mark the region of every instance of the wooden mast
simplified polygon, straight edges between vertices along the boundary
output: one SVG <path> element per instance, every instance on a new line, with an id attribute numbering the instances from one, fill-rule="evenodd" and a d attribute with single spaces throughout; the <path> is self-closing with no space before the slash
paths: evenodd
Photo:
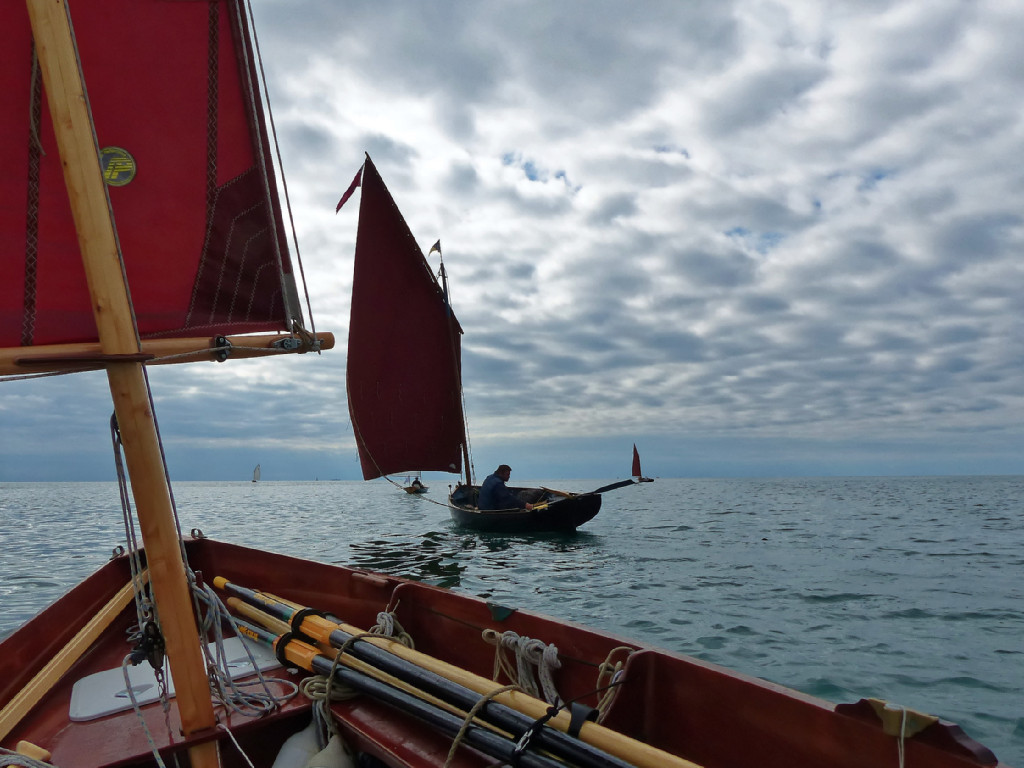
<path id="1" fill-rule="evenodd" d="M 136 354 L 140 349 L 116 241 L 110 204 L 102 180 L 98 150 L 65 0 L 27 0 L 34 39 L 53 122 L 103 354 L 113 355 Z M 161 621 L 184 735 L 214 730 L 216 722 L 204 663 L 147 386 L 141 362 L 108 363 L 108 377 L 149 566 L 153 593 Z M 218 765 L 217 741 L 208 741 L 190 749 L 191 765 L 196 768 Z"/>

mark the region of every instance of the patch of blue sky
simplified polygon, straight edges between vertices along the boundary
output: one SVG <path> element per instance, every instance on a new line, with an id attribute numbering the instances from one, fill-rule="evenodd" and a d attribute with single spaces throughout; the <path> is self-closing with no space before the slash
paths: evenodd
<path id="1" fill-rule="evenodd" d="M 689 159 L 690 157 L 690 153 L 686 148 L 668 144 L 654 145 L 654 151 L 659 154 L 677 154 Z"/>
<path id="2" fill-rule="evenodd" d="M 529 181 L 545 183 L 551 178 L 562 181 L 567 188 L 578 191 L 579 187 L 572 184 L 569 179 L 566 171 L 561 169 L 553 172 L 540 168 L 533 160 L 525 160 L 519 153 L 509 152 L 502 156 L 502 164 L 508 167 L 517 167 L 521 169 Z"/>
<path id="3" fill-rule="evenodd" d="M 785 237 L 782 233 L 776 232 L 754 232 L 745 227 L 739 226 L 729 229 L 725 233 L 728 237 L 743 241 L 744 245 L 752 249 L 761 254 L 766 254 L 775 248 Z"/>

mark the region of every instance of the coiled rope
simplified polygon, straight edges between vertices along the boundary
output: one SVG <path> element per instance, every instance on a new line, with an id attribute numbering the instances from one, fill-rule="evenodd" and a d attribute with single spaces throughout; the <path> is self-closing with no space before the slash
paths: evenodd
<path id="1" fill-rule="evenodd" d="M 0 748 L 0 766 L 19 766 L 25 768 L 54 768 L 52 764 L 23 755 L 19 753 L 8 750 L 4 748 Z"/>
<path id="2" fill-rule="evenodd" d="M 599 696 L 596 708 L 598 712 L 597 722 L 601 724 L 614 702 L 620 689 L 620 683 L 624 674 L 624 664 L 636 649 L 628 646 L 619 646 L 610 651 L 605 661 L 599 664 L 596 689 L 605 691 Z M 621 660 L 613 662 L 614 656 L 621 651 L 626 651 L 626 656 Z"/>
<path id="3" fill-rule="evenodd" d="M 511 630 L 501 633 L 491 629 L 485 629 L 482 634 L 484 640 L 495 647 L 495 661 L 492 679 L 497 680 L 500 673 L 504 673 L 508 680 L 526 693 L 536 698 L 542 698 L 550 704 L 560 706 L 562 701 L 556 689 L 553 678 L 553 672 L 561 667 L 557 647 L 553 644 L 546 644 L 541 641 L 520 635 Z M 513 654 L 515 661 L 514 666 L 508 654 Z"/>

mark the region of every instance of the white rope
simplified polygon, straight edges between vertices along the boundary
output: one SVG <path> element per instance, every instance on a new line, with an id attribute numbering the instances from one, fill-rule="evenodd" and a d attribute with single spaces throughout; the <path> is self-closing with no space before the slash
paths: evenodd
<path id="1" fill-rule="evenodd" d="M 247 717 L 260 717 L 276 709 L 297 695 L 299 686 L 288 680 L 264 676 L 247 644 L 241 643 L 258 680 L 242 684 L 236 683 L 229 672 L 221 622 L 228 621 L 236 636 L 241 637 L 235 620 L 219 597 L 209 585 L 200 586 L 192 581 L 193 595 L 206 608 L 199 634 L 205 637 L 212 633 L 214 639 L 213 644 L 215 650 L 211 652 L 208 644 L 203 644 L 211 690 L 214 699 L 231 711 Z M 277 695 L 269 688 L 272 682 L 282 685 L 286 692 Z M 257 686 L 262 687 L 262 692 L 245 691 L 241 689 Z"/>
<path id="2" fill-rule="evenodd" d="M 32 758 L 22 754 L 8 750 L 4 748 L 0 748 L 0 766 L 20 766 L 24 768 L 53 768 L 52 764 Z"/>
<path id="3" fill-rule="evenodd" d="M 415 649 L 413 638 L 404 629 L 395 614 L 398 606 L 396 604 L 395 608 L 377 613 L 377 621 L 375 625 L 368 630 L 369 634 L 391 638 L 399 642 L 410 649 Z"/>
<path id="4" fill-rule="evenodd" d="M 907 711 L 905 707 L 901 707 L 901 727 L 897 745 L 898 743 L 898 750 L 899 768 L 904 768 L 905 760 L 905 739 L 907 720 Z"/>
<path id="5" fill-rule="evenodd" d="M 500 634 L 494 630 L 488 629 L 483 632 L 484 641 L 496 646 L 493 679 L 497 680 L 499 672 L 503 672 L 510 681 L 525 692 L 535 698 L 542 698 L 550 704 L 560 706 L 563 702 L 556 689 L 553 678 L 553 672 L 561 667 L 556 646 L 509 631 Z M 506 656 L 506 651 L 515 655 L 515 667 Z"/>
<path id="6" fill-rule="evenodd" d="M 617 696 L 621 686 L 618 684 L 624 674 L 624 668 L 625 662 L 636 649 L 629 646 L 619 646 L 611 650 L 605 660 L 599 667 L 596 689 L 600 692 L 597 706 L 598 714 L 596 722 L 601 723 L 606 716 Z M 613 662 L 613 658 L 619 651 L 626 651 L 625 659 Z"/>
<path id="7" fill-rule="evenodd" d="M 159 768 L 166 768 L 163 762 L 148 726 L 146 723 L 129 677 L 128 669 L 132 661 L 132 657 L 130 654 L 124 658 L 122 665 L 122 671 L 127 692 L 129 696 L 136 717 L 144 732 L 151 751 Z M 161 700 L 166 702 L 166 697 L 163 685 L 160 685 Z"/>

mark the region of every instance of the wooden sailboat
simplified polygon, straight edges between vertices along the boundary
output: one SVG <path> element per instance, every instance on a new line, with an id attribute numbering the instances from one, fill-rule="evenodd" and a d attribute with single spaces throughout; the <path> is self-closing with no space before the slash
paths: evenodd
<path id="1" fill-rule="evenodd" d="M 653 482 L 653 479 L 644 477 L 642 473 L 639 454 L 636 446 L 634 442 L 633 449 L 632 466 L 631 473 L 632 477 L 636 479 L 636 482 L 642 483 Z"/>
<path id="2" fill-rule="evenodd" d="M 736 766 L 851 768 L 896 764 L 897 755 L 916 768 L 960 768 L 999 764 L 992 754 L 953 726 L 866 702 L 838 706 L 656 647 L 392 576 L 303 560 L 211 540 L 196 530 L 183 537 L 176 525 L 143 365 L 169 356 L 207 359 L 329 348 L 331 336 L 303 331 L 285 278 L 267 286 L 260 281 L 268 266 L 280 278 L 291 274 L 278 232 L 281 220 L 258 95 L 245 84 L 256 71 L 244 10 L 237 2 L 192 3 L 157 0 L 94 0 L 74 4 L 74 36 L 65 7 L 56 0 L 28 0 L 28 13 L 10 3 L 0 34 L 8 60 L 0 79 L 6 102 L 30 104 L 31 109 L 0 111 L 5 173 L 1 178 L 4 280 L 0 289 L 0 371 L 6 374 L 81 368 L 106 368 L 144 548 L 119 554 L 0 643 L 0 752 L 5 764 L 30 764 L 10 751 L 63 768 L 170 765 L 267 768 L 310 722 L 312 705 L 305 696 L 269 700 L 282 684 L 269 683 L 267 707 L 246 713 L 225 680 L 234 677 L 257 683 L 253 669 L 295 685 L 312 670 L 350 685 L 362 695 L 325 704 L 325 718 L 369 765 L 420 768 L 450 763 L 455 768 L 480 768 L 500 760 L 534 768 L 570 765 L 656 768 L 729 768 Z M 561 701 L 584 705 L 555 708 L 536 695 L 495 689 L 508 680 L 490 681 L 496 651 L 485 638 L 508 631 L 557 647 L 558 669 L 547 669 Z M 210 659 L 204 649 L 233 628 L 254 642 L 251 657 Z M 416 652 L 382 636 L 356 638 L 388 610 L 416 640 Z M 136 164 L 139 186 L 108 198 L 101 181 Z M 100 169 L 100 149 L 111 132 L 127 145 L 112 168 Z M 203 180 L 191 194 L 168 187 L 195 163 Z M 167 101 L 158 121 L 131 100 L 155 96 Z M 110 19 L 133 31 L 159 30 L 153 37 L 120 36 L 111 44 Z M 237 316 L 236 288 L 259 313 Z M 185 272 L 176 291 L 164 272 L 172 266 Z M 238 619 L 215 613 L 215 597 L 228 603 Z M 245 237 L 246 253 L 230 255 L 234 234 Z M 150 684 L 131 674 L 146 669 L 151 662 Z M 225 273 L 233 274 L 227 297 L 220 291 Z M 185 98 L 178 88 L 199 90 L 202 98 Z M 79 73 L 91 84 L 87 100 Z M 203 212 L 189 216 L 189 201 Z"/>
<path id="3" fill-rule="evenodd" d="M 365 480 L 402 472 L 408 467 L 463 474 L 465 479 L 450 495 L 448 505 L 453 520 L 461 526 L 486 531 L 572 531 L 594 517 L 601 507 L 601 493 L 561 494 L 542 488 L 512 488 L 523 507 L 482 511 L 477 504 L 480 486 L 474 485 L 463 405 L 461 370 L 461 327 L 451 307 L 442 260 L 439 282 L 369 156 L 339 206 L 339 210 L 357 185 L 361 190 L 349 333 L 347 375 L 349 410 Z M 417 338 L 417 345 L 409 346 L 408 338 Z M 401 414 L 417 414 L 413 420 Z"/>

